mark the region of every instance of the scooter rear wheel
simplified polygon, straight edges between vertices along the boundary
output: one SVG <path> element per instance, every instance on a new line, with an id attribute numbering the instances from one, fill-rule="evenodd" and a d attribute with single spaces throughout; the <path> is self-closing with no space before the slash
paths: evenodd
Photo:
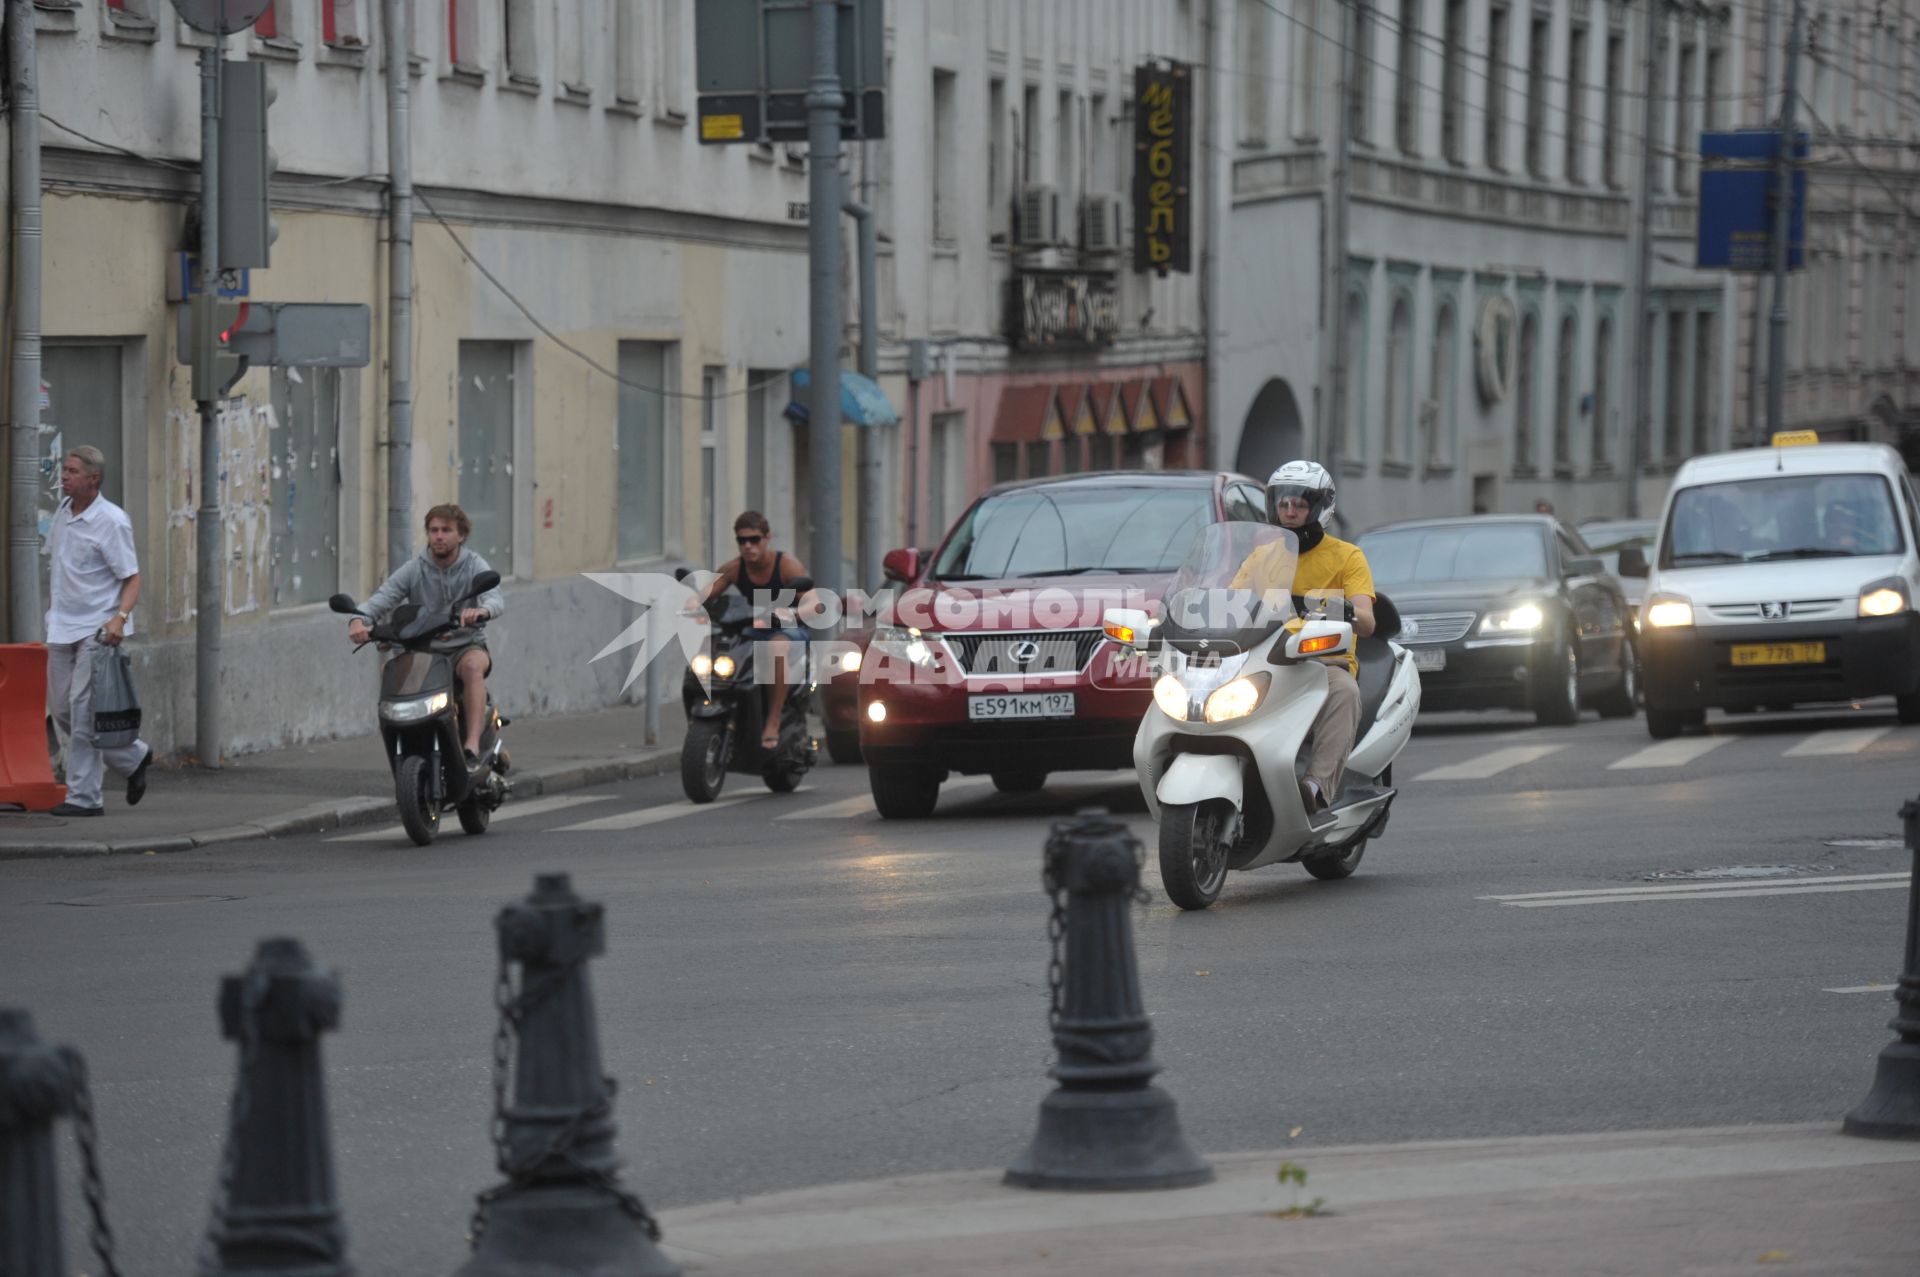
<path id="1" fill-rule="evenodd" d="M 492 808 L 488 806 L 485 800 L 477 796 L 458 805 L 457 810 L 460 825 L 467 835 L 477 836 L 485 833 L 489 827 Z"/>
<path id="2" fill-rule="evenodd" d="M 1208 908 L 1218 897 L 1225 883 L 1229 848 L 1223 838 L 1226 819 L 1232 807 L 1219 799 L 1197 804 L 1163 805 L 1160 818 L 1159 861 L 1163 885 L 1170 900 L 1185 911 Z"/>
<path id="3" fill-rule="evenodd" d="M 402 759 L 396 773 L 396 802 L 404 829 L 417 845 L 426 846 L 432 843 L 437 835 L 441 813 L 440 804 L 433 799 L 430 792 L 430 777 L 428 760 L 418 755 L 410 755 Z"/>

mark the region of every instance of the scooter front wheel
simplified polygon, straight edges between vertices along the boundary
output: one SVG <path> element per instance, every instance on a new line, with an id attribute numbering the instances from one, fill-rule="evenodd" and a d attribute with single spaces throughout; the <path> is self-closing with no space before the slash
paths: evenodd
<path id="1" fill-rule="evenodd" d="M 703 719 L 690 723 L 683 745 L 681 764 L 683 788 L 692 803 L 711 803 L 720 793 L 725 781 L 728 764 L 729 725 L 725 720 Z"/>
<path id="2" fill-rule="evenodd" d="M 1216 799 L 1196 804 L 1163 805 L 1160 818 L 1159 861 L 1163 885 L 1170 900 L 1184 910 L 1203 910 L 1216 901 L 1225 883 L 1229 848 L 1223 838 L 1232 809 L 1229 803 Z"/>
<path id="3" fill-rule="evenodd" d="M 401 760 L 396 772 L 396 801 L 402 824 L 409 837 L 418 845 L 425 846 L 433 842 L 437 835 L 441 812 L 440 805 L 431 795 L 431 779 L 428 759 L 418 755 L 409 755 Z"/>

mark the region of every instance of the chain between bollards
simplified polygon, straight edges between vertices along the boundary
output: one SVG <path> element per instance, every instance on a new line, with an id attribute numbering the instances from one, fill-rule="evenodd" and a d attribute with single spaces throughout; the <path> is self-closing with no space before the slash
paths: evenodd
<path id="1" fill-rule="evenodd" d="M 1896 1014 L 1887 1026 L 1896 1033 L 1896 1040 L 1885 1047 L 1878 1058 L 1874 1083 L 1867 1098 L 1845 1116 L 1842 1127 L 1846 1134 L 1872 1138 L 1920 1139 L 1920 799 L 1907 801 L 1901 809 L 1906 847 L 1912 855 L 1903 969 L 1895 988 Z"/>

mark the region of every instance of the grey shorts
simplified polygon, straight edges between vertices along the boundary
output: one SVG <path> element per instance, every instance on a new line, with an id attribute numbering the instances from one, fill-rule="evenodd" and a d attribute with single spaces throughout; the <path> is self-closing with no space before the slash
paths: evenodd
<path id="1" fill-rule="evenodd" d="M 458 642 L 445 646 L 436 645 L 434 651 L 439 655 L 445 655 L 457 673 L 462 658 L 469 652 L 477 651 L 486 655 L 487 664 L 482 677 L 491 672 L 491 659 L 490 652 L 484 638 Z"/>

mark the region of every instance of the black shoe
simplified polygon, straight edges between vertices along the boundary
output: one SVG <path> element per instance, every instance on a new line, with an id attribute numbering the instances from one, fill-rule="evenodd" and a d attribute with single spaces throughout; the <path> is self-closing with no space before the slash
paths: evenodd
<path id="1" fill-rule="evenodd" d="M 471 772 L 477 769 L 479 765 L 479 759 L 477 753 L 472 750 L 463 750 L 464 760 L 466 768 Z"/>
<path id="2" fill-rule="evenodd" d="M 98 817 L 104 814 L 103 807 L 97 806 L 89 807 L 76 805 L 68 802 L 63 802 L 50 810 L 49 814 L 62 817 Z"/>
<path id="3" fill-rule="evenodd" d="M 147 784 L 147 773 L 154 754 L 153 748 L 149 746 L 146 754 L 136 769 L 128 776 L 126 790 L 126 802 L 129 807 L 138 805 L 144 796 Z"/>

